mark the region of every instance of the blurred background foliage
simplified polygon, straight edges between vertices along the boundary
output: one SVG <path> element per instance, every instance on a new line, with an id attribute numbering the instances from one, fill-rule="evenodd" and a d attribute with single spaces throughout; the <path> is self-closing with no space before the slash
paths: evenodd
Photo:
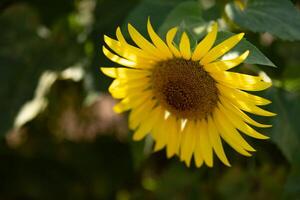
<path id="1" fill-rule="evenodd" d="M 201 0 L 197 1 L 169 0 L 53 0 L 49 1 L 31 0 L 0 0 L 0 100 L 0 199 L 116 199 L 120 200 L 137 199 L 300 199 L 300 125 L 298 116 L 300 112 L 300 1 L 278 0 Z M 128 21 L 146 35 L 146 20 L 149 15 L 154 27 L 162 36 L 171 26 L 179 26 L 181 31 L 187 31 L 194 45 L 204 35 L 211 20 L 217 20 L 221 28 L 217 42 L 237 32 L 246 32 L 246 38 L 232 51 L 240 53 L 249 48 L 252 54 L 238 70 L 247 73 L 258 73 L 267 79 L 272 78 L 274 87 L 261 94 L 271 99 L 274 103 L 268 107 L 279 115 L 265 122 L 273 124 L 273 128 L 264 131 L 272 138 L 267 141 L 250 141 L 258 150 L 252 158 L 244 158 L 225 146 L 233 167 L 225 167 L 216 158 L 214 168 L 188 168 L 176 158 L 166 160 L 164 151 L 153 153 L 151 137 L 141 142 L 132 142 L 128 131 L 126 115 L 117 115 L 112 112 L 114 100 L 105 92 L 111 80 L 99 72 L 99 66 L 116 66 L 105 58 L 101 52 L 104 34 L 114 37 L 117 26 L 121 26 L 127 36 L 126 29 Z"/>

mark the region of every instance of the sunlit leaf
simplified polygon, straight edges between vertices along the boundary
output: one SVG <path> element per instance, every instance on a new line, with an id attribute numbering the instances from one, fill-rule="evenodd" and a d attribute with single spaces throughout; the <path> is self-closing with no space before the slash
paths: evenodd
<path id="1" fill-rule="evenodd" d="M 5 28 L 1 29 L 0 36 L 1 40 L 0 59 L 0 79 L 1 85 L 0 94 L 1 102 L 0 109 L 1 113 L 0 118 L 1 122 L 0 127 L 0 135 L 5 134 L 8 129 L 13 127 L 14 119 L 22 105 L 33 97 L 34 93 L 40 74 L 47 69 L 59 70 L 68 67 L 78 61 L 83 53 L 81 46 L 77 43 L 74 36 L 69 32 L 67 23 L 63 21 L 54 26 L 54 30 L 49 30 L 41 24 L 38 16 L 32 8 L 23 4 L 16 4 L 3 12 L 0 16 L 0 26 Z"/>

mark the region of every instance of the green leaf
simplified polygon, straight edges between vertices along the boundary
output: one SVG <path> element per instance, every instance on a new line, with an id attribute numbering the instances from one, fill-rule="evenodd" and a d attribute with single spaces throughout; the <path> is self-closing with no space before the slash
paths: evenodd
<path id="1" fill-rule="evenodd" d="M 160 198 L 157 199 L 175 199 L 183 194 L 185 194 L 184 198 L 189 199 L 201 199 L 200 196 L 202 197 L 205 195 L 201 194 L 202 195 L 193 192 L 199 190 L 200 187 L 198 179 L 199 180 L 204 177 L 201 177 L 201 173 L 204 169 L 199 169 L 194 171 L 190 170 L 187 170 L 185 166 L 182 164 L 177 164 L 175 165 L 171 165 L 167 167 L 160 177 L 157 178 L 156 182 L 157 186 L 157 190 L 155 191 L 156 195 Z M 178 162 L 178 160 L 175 161 Z"/>
<path id="2" fill-rule="evenodd" d="M 196 2 L 185 2 L 180 4 L 174 9 L 170 13 L 164 22 L 160 27 L 159 32 L 163 38 L 167 31 L 171 28 L 175 26 L 179 26 L 179 32 L 174 40 L 178 44 L 180 36 L 182 31 L 185 31 L 189 33 L 192 46 L 195 46 L 200 39 L 205 35 L 209 24 L 202 18 L 202 13 L 201 6 Z M 245 63 L 252 64 L 256 64 L 269 66 L 276 67 L 267 57 L 252 44 L 245 39 L 243 39 L 236 47 L 232 49 L 229 53 L 234 53 L 241 54 L 248 50 L 250 51 L 250 55 L 248 57 L 245 61 Z M 217 44 L 223 41 L 233 35 L 235 33 L 225 32 L 218 32 L 216 43 Z"/>
<path id="3" fill-rule="evenodd" d="M 227 4 L 225 8 L 225 12 L 229 19 L 242 28 L 256 32 L 268 32 L 282 39 L 287 40 L 300 40 L 300 13 L 293 5 L 290 0 L 248 0 L 243 10 L 238 5 L 233 2 Z"/>
<path id="4" fill-rule="evenodd" d="M 270 98 L 272 101 L 271 110 L 277 114 L 277 116 L 273 117 L 271 124 L 274 126 L 271 130 L 271 140 L 277 145 L 288 160 L 292 164 L 291 170 L 284 188 L 284 195 L 285 199 L 296 199 L 300 194 L 300 188 L 299 184 L 300 176 L 300 156 L 299 152 L 300 142 L 300 127 L 299 120 L 298 116 L 300 112 L 300 95 L 296 93 L 292 93 L 281 89 L 273 88 L 269 91 Z"/>
<path id="5" fill-rule="evenodd" d="M 147 18 L 150 17 L 152 24 L 154 27 L 158 27 L 163 21 L 167 16 L 170 11 L 180 3 L 183 1 L 181 0 L 142 0 L 136 8 L 132 10 L 125 21 L 124 28 L 127 29 L 127 23 L 130 23 L 134 25 L 143 35 L 147 35 L 147 30 L 146 26 L 147 22 Z"/>
<path id="6" fill-rule="evenodd" d="M 298 151 L 300 144 L 300 126 L 298 116 L 300 112 L 300 97 L 298 94 L 285 91 L 285 90 L 275 88 L 271 88 L 273 89 L 269 90 L 270 99 L 273 103 L 271 105 L 271 110 L 277 114 L 277 116 L 273 117 L 271 123 L 273 126 L 271 130 L 271 138 L 279 147 L 288 160 L 292 163 L 296 160 L 298 160 L 299 155 Z"/>
<path id="7" fill-rule="evenodd" d="M 98 90 L 103 91 L 107 91 L 108 85 L 110 84 L 111 80 L 99 72 L 99 66 L 112 66 L 116 64 L 110 61 L 103 54 L 101 49 L 103 45 L 105 45 L 103 37 L 104 35 L 108 35 L 115 38 L 115 33 L 117 27 L 122 25 L 127 16 L 134 8 L 138 4 L 139 0 L 129 0 L 125 1 L 115 0 L 102 0 L 97 2 L 94 13 L 94 23 L 92 27 L 92 30 L 88 38 L 91 42 L 91 46 L 96 49 L 93 53 L 89 68 L 89 72 L 93 81 L 91 85 Z"/>
<path id="8" fill-rule="evenodd" d="M 67 16 L 67 14 L 70 14 L 73 10 L 74 12 L 74 1 L 70 0 L 65 0 L 62 4 L 62 1 L 60 0 L 43 1 L 37 0 L 22 0 L 28 3 L 35 8 L 39 15 L 41 19 L 41 21 L 47 25 L 53 25 L 57 20 Z"/>
<path id="9" fill-rule="evenodd" d="M 291 65 L 289 66 L 285 66 L 285 68 L 283 72 L 282 79 L 283 87 L 289 91 L 296 92 L 300 92 L 300 70 L 299 66 L 295 65 Z"/>
<path id="10" fill-rule="evenodd" d="M 295 164 L 293 164 L 292 169 L 287 179 L 284 189 L 284 194 L 283 194 L 285 199 L 297 199 L 300 195 L 300 160 Z M 300 156 L 298 156 L 299 157 L 300 159 Z"/>
<path id="11" fill-rule="evenodd" d="M 235 53 L 239 54 L 239 55 L 243 53 L 247 50 L 251 51 L 250 52 L 249 56 L 247 58 L 244 62 L 244 63 L 251 64 L 265 65 L 267 66 L 276 67 L 258 48 L 251 43 L 245 39 L 243 39 L 228 53 Z M 220 43 L 234 34 L 229 32 L 219 32 L 216 40 L 216 44 Z"/>
<path id="12" fill-rule="evenodd" d="M 25 102 L 32 99 L 37 83 L 42 72 L 49 69 L 58 70 L 68 67 L 76 62 L 82 57 L 83 51 L 80 45 L 74 42 L 76 38 L 69 31 L 65 23 L 61 22 L 55 26 L 55 30 L 49 30 L 41 25 L 37 14 L 32 8 L 23 4 L 15 4 L 0 14 L 0 26 L 5 28 L 1 30 L 0 35 L 1 40 L 0 59 L 0 81 L 1 85 L 0 94 L 1 101 L 0 108 L 1 115 L 0 116 L 0 136 L 4 135 L 14 124 L 15 117 Z"/>
<path id="13" fill-rule="evenodd" d="M 197 2 L 191 1 L 189 2 L 184 2 L 180 4 L 170 12 L 163 24 L 160 26 L 159 31 L 160 35 L 162 36 L 166 35 L 167 31 L 172 28 L 177 26 L 178 27 L 180 32 L 185 31 L 189 32 L 191 36 L 197 36 L 197 38 L 196 38 L 191 39 L 196 43 L 196 41 L 199 36 L 204 35 L 206 28 L 207 23 L 206 23 L 202 17 L 202 9 L 199 3 Z"/>

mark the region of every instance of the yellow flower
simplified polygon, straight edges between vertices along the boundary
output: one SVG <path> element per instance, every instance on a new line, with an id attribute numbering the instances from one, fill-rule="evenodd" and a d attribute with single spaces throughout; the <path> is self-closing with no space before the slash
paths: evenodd
<path id="1" fill-rule="evenodd" d="M 115 79 L 109 87 L 109 91 L 115 99 L 122 99 L 114 107 L 114 111 L 118 113 L 131 110 L 129 117 L 129 127 L 134 130 L 133 139 L 140 140 L 150 133 L 155 142 L 154 151 L 166 148 L 167 158 L 176 155 L 189 166 L 193 156 L 197 168 L 204 163 L 209 167 L 213 167 L 213 151 L 225 165 L 230 166 L 222 145 L 221 138 L 225 140 L 231 147 L 244 156 L 251 156 L 250 152 L 254 152 L 256 150 L 248 144 L 241 135 L 239 131 L 254 138 L 261 139 L 269 138 L 254 130 L 250 125 L 263 128 L 271 126 L 259 123 L 250 118 L 244 111 L 262 116 L 274 116 L 274 113 L 264 110 L 258 106 L 269 104 L 268 100 L 244 91 L 258 91 L 263 90 L 271 86 L 271 82 L 264 82 L 261 77 L 226 71 L 240 64 L 247 58 L 249 51 L 231 60 L 218 59 L 236 45 L 244 37 L 243 33 L 237 34 L 213 47 L 218 31 L 217 23 L 213 24 L 211 30 L 202 41 L 198 43 L 192 52 L 189 39 L 186 33 L 182 33 L 179 47 L 173 41 L 177 31 L 177 27 L 170 29 L 166 35 L 166 42 L 161 39 L 153 29 L 149 19 L 147 29 L 152 43 L 144 38 L 132 25 L 128 24 L 128 30 L 132 40 L 137 46 L 130 45 L 124 38 L 119 27 L 116 32 L 117 41 L 107 36 L 104 37 L 105 42 L 112 51 L 103 46 L 103 51 L 107 58 L 125 67 L 109 68 L 101 68 L 102 72 L 108 76 Z"/>

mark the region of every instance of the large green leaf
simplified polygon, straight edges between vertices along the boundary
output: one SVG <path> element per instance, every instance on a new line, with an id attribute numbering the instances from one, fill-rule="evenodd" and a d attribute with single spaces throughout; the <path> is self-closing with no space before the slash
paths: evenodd
<path id="1" fill-rule="evenodd" d="M 202 17 L 202 10 L 201 6 L 198 2 L 190 1 L 189 2 L 185 2 L 180 4 L 170 12 L 163 24 L 159 27 L 159 32 L 162 36 L 166 34 L 168 30 L 176 26 L 179 26 L 180 30 L 181 31 L 186 30 L 191 32 L 191 35 L 196 35 L 199 37 L 202 33 L 202 36 L 205 32 L 205 29 L 207 24 Z M 193 38 L 193 39 L 195 43 L 197 38 Z"/>
<path id="2" fill-rule="evenodd" d="M 293 5 L 290 0 L 249 0 L 246 4 L 244 9 L 241 9 L 236 3 L 232 2 L 227 4 L 225 8 L 225 12 L 229 19 L 242 28 L 250 30 L 254 32 L 268 32 L 282 39 L 289 40 L 300 40 L 300 13 Z"/>
<path id="3" fill-rule="evenodd" d="M 234 53 L 241 54 L 248 50 L 250 51 L 250 53 L 246 60 L 244 62 L 248 64 L 253 64 L 264 65 L 269 66 L 276 67 L 258 48 L 251 43 L 245 39 L 243 39 L 228 53 Z M 221 32 L 223 31 L 219 32 L 216 40 L 216 44 L 220 43 L 234 34 L 229 32 Z"/>
<path id="4" fill-rule="evenodd" d="M 205 34 L 209 24 L 202 19 L 202 12 L 201 7 L 198 2 L 185 2 L 180 4 L 174 9 L 169 14 L 164 22 L 159 29 L 159 33 L 163 36 L 167 31 L 169 29 L 175 26 L 179 26 L 179 33 L 175 39 L 175 42 L 178 44 L 180 32 L 185 31 L 189 33 L 192 46 L 194 46 Z M 252 44 L 245 39 L 243 39 L 236 47 L 232 49 L 229 53 L 240 54 L 244 53 L 246 50 L 250 50 L 250 55 L 245 61 L 245 63 L 252 64 L 256 64 L 270 66 L 275 67 L 275 65 L 260 51 Z M 217 38 L 216 43 L 217 44 L 224 40 L 233 35 L 233 33 L 220 31 Z"/>
<path id="5" fill-rule="evenodd" d="M 281 89 L 273 88 L 268 91 L 271 99 L 273 103 L 272 104 L 271 110 L 277 114 L 277 116 L 273 117 L 271 122 L 273 126 L 270 137 L 279 147 L 283 153 L 290 162 L 293 162 L 298 159 L 299 155 L 298 151 L 300 144 L 300 126 L 299 121 L 297 117 L 300 112 L 300 103 L 299 105 L 300 98 L 299 94 L 295 93 L 288 92 Z"/>
<path id="6" fill-rule="evenodd" d="M 273 128 L 271 130 L 271 134 L 270 136 L 272 141 L 277 144 L 280 149 L 292 165 L 291 172 L 286 182 L 284 196 L 285 194 L 286 199 L 294 199 L 300 195 L 300 188 L 299 184 L 300 176 L 300 155 L 298 151 L 300 146 L 300 127 L 299 120 L 298 116 L 300 112 L 300 94 L 288 92 L 281 89 L 272 88 L 269 92 L 270 98 L 273 101 L 271 110 L 278 114 L 272 121 Z"/>
<path id="7" fill-rule="evenodd" d="M 23 4 L 16 4 L 4 11 L 0 17 L 0 26 L 5 28 L 1 29 L 0 36 L 1 40 L 0 59 L 0 80 L 1 84 L 0 95 L 1 100 L 0 109 L 1 114 L 0 117 L 1 122 L 0 127 L 0 135 L 4 135 L 6 131 L 12 127 L 16 115 L 23 104 L 32 98 L 37 83 L 40 75 L 44 71 L 48 69 L 63 69 L 75 63 L 80 58 L 83 53 L 81 46 L 74 42 L 76 38 L 71 34 L 67 27 L 67 23 L 63 21 L 56 25 L 54 30 L 48 30 L 42 26 L 36 13 L 32 8 Z"/>

